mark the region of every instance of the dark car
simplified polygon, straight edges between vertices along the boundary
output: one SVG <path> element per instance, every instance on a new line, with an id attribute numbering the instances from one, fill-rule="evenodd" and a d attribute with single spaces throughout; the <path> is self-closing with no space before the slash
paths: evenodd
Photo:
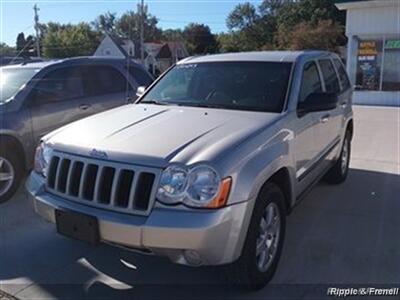
<path id="1" fill-rule="evenodd" d="M 36 63 L 27 63 L 20 65 L 0 67 L 0 203 L 12 197 L 18 187 L 24 172 L 32 166 L 34 149 L 41 137 L 56 128 L 85 117 L 126 103 L 135 100 L 137 87 L 150 85 L 154 78 L 141 66 L 125 59 L 109 58 L 82 57 L 69 59 Z"/>

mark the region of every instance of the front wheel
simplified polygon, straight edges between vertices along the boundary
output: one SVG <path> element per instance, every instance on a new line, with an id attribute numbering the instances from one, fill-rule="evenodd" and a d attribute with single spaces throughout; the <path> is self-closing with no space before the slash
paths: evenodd
<path id="1" fill-rule="evenodd" d="M 20 184 L 23 172 L 23 168 L 20 160 L 15 153 L 10 151 L 6 149 L 0 149 L 0 203 L 6 202 L 8 200 L 14 195 Z"/>
<path id="2" fill-rule="evenodd" d="M 263 288 L 272 278 L 276 270 L 281 253 L 285 234 L 285 225 L 286 218 L 284 200 L 284 196 L 280 188 L 275 183 L 266 183 L 256 201 L 242 253 L 238 261 L 232 264 L 233 271 L 230 275 L 234 283 L 252 290 L 257 290 Z"/>

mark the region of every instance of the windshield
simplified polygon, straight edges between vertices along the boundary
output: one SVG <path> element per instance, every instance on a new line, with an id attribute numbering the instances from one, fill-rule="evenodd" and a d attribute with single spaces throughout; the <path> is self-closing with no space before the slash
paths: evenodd
<path id="1" fill-rule="evenodd" d="M 16 94 L 20 88 L 30 80 L 40 69 L 34 68 L 0 68 L 0 104 L 5 102 Z"/>
<path id="2" fill-rule="evenodd" d="M 291 63 L 261 62 L 215 62 L 211 63 L 187 64 L 178 65 L 166 74 L 146 95 L 141 101 L 141 103 L 170 104 L 189 106 L 209 107 L 242 110 L 248 110 L 272 112 L 281 112 L 284 105 L 291 69 Z"/>

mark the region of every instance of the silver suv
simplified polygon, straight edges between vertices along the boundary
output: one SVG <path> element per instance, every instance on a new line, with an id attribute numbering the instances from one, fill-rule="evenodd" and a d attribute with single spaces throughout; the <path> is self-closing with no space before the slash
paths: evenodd
<path id="1" fill-rule="evenodd" d="M 284 241 L 286 216 L 307 191 L 323 176 L 331 183 L 340 183 L 345 180 L 348 172 L 351 139 L 353 134 L 352 89 L 342 63 L 335 54 L 318 51 L 301 52 L 260 52 L 213 55 L 190 58 L 180 62 L 167 72 L 142 94 L 136 104 L 127 105 L 71 124 L 44 137 L 37 150 L 35 168 L 27 183 L 27 188 L 34 202 L 37 213 L 56 224 L 57 231 L 63 235 L 92 243 L 105 242 L 167 257 L 173 262 L 192 266 L 229 264 L 234 270 L 230 273 L 236 282 L 254 289 L 263 287 L 272 277 L 276 269 Z"/>

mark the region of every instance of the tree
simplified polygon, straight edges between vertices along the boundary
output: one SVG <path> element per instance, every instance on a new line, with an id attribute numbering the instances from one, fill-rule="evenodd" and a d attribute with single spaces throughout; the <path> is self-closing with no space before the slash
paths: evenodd
<path id="1" fill-rule="evenodd" d="M 331 0 L 303 0 L 298 2 L 289 2 L 284 4 L 278 15 L 277 20 L 278 33 L 277 34 L 277 43 L 279 48 L 304 49 L 313 49 L 336 50 L 338 46 L 344 45 L 347 42 L 344 34 L 344 25 L 345 21 L 343 13 L 339 11 Z"/>
<path id="2" fill-rule="evenodd" d="M 283 4 L 290 0 L 265 0 L 257 7 L 250 3 L 238 4 L 229 15 L 226 22 L 232 36 L 230 39 L 226 38 L 220 41 L 221 47 L 223 49 L 230 48 L 230 45 L 223 44 L 234 38 L 240 40 L 241 46 L 240 45 L 238 51 L 259 50 L 265 48 L 268 44 L 268 48 L 273 47 L 274 41 L 274 36 L 277 30 L 277 25 L 276 16 Z"/>
<path id="3" fill-rule="evenodd" d="M 108 12 L 107 13 L 99 15 L 92 24 L 95 30 L 101 32 L 102 34 L 107 33 L 114 33 L 116 32 L 116 28 L 117 18 L 116 13 L 112 13 Z"/>
<path id="4" fill-rule="evenodd" d="M 14 56 L 15 54 L 15 48 L 11 47 L 4 43 L 0 43 L 0 55 L 3 56 Z"/>
<path id="5" fill-rule="evenodd" d="M 236 52 L 247 51 L 246 46 L 249 46 L 248 45 L 245 40 L 244 35 L 240 32 L 231 32 L 227 33 L 222 33 L 218 35 L 217 40 L 220 48 L 220 52 L 224 53 L 229 52 Z"/>
<path id="6" fill-rule="evenodd" d="M 63 25 L 56 23 L 51 23 L 47 24 L 43 40 L 43 53 L 45 57 L 52 58 L 60 58 L 92 55 L 95 51 L 100 42 L 100 34 L 92 29 L 89 24 L 83 22 L 76 25 L 66 24 L 68 25 Z"/>
<path id="7" fill-rule="evenodd" d="M 204 24 L 190 23 L 184 28 L 183 35 L 187 49 L 188 49 L 189 53 L 194 54 L 200 54 L 215 53 L 218 49 L 218 45 L 215 36 L 211 32 L 210 28 Z"/>
<path id="8" fill-rule="evenodd" d="M 17 55 L 21 57 L 37 56 L 35 44 L 36 40 L 36 38 L 31 35 L 29 35 L 26 39 L 23 32 L 22 32 L 18 34 L 16 42 L 16 47 Z"/>
<path id="9" fill-rule="evenodd" d="M 226 36 L 222 36 L 219 40 L 222 49 L 232 49 L 232 45 L 240 50 L 251 50 L 293 47 L 288 40 L 288 36 L 293 37 L 292 31 L 296 28 L 301 34 L 305 27 L 316 31 L 316 26 L 322 21 L 329 21 L 334 22 L 330 25 L 323 23 L 324 27 L 322 30 L 329 30 L 336 35 L 337 29 L 341 30 L 342 34 L 337 36 L 336 42 L 341 46 L 345 41 L 344 34 L 342 25 L 344 25 L 344 14 L 337 9 L 332 0 L 265 0 L 257 7 L 250 3 L 238 4 L 227 18 L 227 26 L 230 30 L 231 37 Z M 315 47 L 307 42 L 311 49 L 321 47 L 321 43 L 316 43 Z M 302 24 L 300 29 L 297 28 L 298 24 Z M 333 38 L 331 33 L 328 38 Z M 330 49 L 334 45 L 329 45 Z M 233 44 L 233 37 L 235 40 Z"/>
<path id="10" fill-rule="evenodd" d="M 162 35 L 162 40 L 167 41 L 184 41 L 184 38 L 183 33 L 181 29 L 166 29 L 168 30 L 163 30 Z"/>
<path id="11" fill-rule="evenodd" d="M 269 16 L 276 17 L 279 13 L 282 7 L 288 3 L 295 2 L 292 0 L 265 0 L 260 4 L 259 8 L 260 14 L 263 16 Z"/>
<path id="12" fill-rule="evenodd" d="M 289 30 L 299 24 L 305 22 L 309 23 L 313 26 L 315 26 L 322 20 L 330 20 L 341 25 L 345 25 L 345 14 L 337 9 L 333 0 L 303 0 L 302 1 L 294 2 L 292 1 L 284 3 L 282 9 L 279 10 L 278 19 L 278 27 L 282 28 Z"/>
<path id="13" fill-rule="evenodd" d="M 243 29 L 253 27 L 259 19 L 259 15 L 257 13 L 255 6 L 252 4 L 247 2 L 247 3 L 242 4 L 238 4 L 234 9 L 228 16 L 226 23 L 227 23 L 227 27 L 231 30 L 238 29 L 242 30 Z"/>
<path id="14" fill-rule="evenodd" d="M 23 32 L 22 32 L 18 34 L 16 41 L 16 49 L 19 54 L 20 52 L 20 56 L 27 56 L 26 43 L 26 41 L 25 36 Z"/>
<path id="15" fill-rule="evenodd" d="M 137 12 L 131 11 L 124 14 L 117 20 L 116 25 L 116 32 L 120 35 L 124 36 L 132 40 L 138 40 L 140 37 L 140 30 L 139 23 L 140 25 L 141 15 Z M 143 27 L 144 35 L 144 40 L 149 41 L 160 40 L 162 36 L 162 30 L 156 26 L 158 22 L 157 18 L 146 12 L 144 14 L 144 29 Z"/>
<path id="16" fill-rule="evenodd" d="M 340 41 L 343 37 L 343 26 L 340 25 L 330 20 L 322 20 L 315 25 L 305 22 L 298 24 L 295 28 L 288 31 L 281 28 L 280 30 L 284 30 L 283 32 L 279 31 L 278 38 L 279 47 L 285 49 L 297 50 L 312 49 L 326 50 L 336 52 L 338 52 L 338 46 L 344 42 Z"/>

